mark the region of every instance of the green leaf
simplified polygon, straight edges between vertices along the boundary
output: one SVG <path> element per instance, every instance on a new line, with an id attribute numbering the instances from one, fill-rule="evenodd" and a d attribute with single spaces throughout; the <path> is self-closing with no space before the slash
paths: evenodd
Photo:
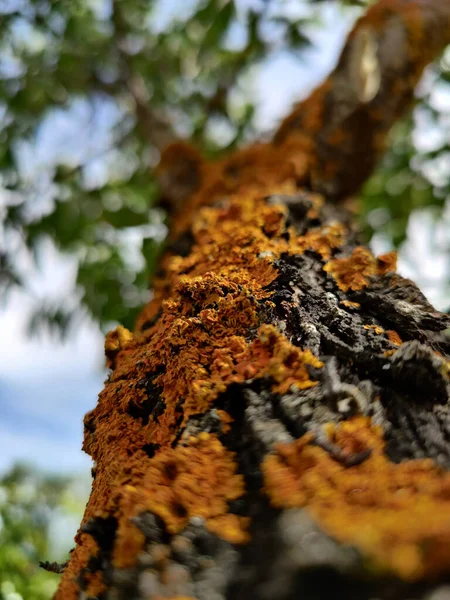
<path id="1" fill-rule="evenodd" d="M 149 282 L 153 277 L 156 270 L 157 262 L 160 256 L 162 248 L 161 244 L 154 239 L 155 238 L 143 238 L 142 247 L 142 253 L 144 257 L 146 264 L 146 273 Z"/>
<path id="2" fill-rule="evenodd" d="M 235 7 L 234 0 L 227 0 L 223 6 L 215 15 L 207 30 L 200 47 L 200 56 L 208 51 L 214 51 L 219 45 L 228 29 L 235 14 Z"/>

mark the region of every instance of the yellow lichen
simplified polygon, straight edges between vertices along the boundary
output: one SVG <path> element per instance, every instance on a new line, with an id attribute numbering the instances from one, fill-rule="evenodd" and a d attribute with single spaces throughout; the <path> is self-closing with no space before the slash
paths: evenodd
<path id="1" fill-rule="evenodd" d="M 275 452 L 265 459 L 262 466 L 266 492 L 274 506 L 280 508 L 306 507 L 322 529 L 342 543 L 356 546 L 379 569 L 392 572 L 406 580 L 433 577 L 447 570 L 450 562 L 450 475 L 430 460 L 412 460 L 397 464 L 391 462 L 384 453 L 384 442 L 380 428 L 370 424 L 370 419 L 359 417 L 338 425 L 329 425 L 328 431 L 332 441 L 349 455 L 371 449 L 371 456 L 359 465 L 348 468 L 337 462 L 321 448 L 311 444 L 312 438 L 309 434 L 290 444 L 279 444 Z"/>
<path id="2" fill-rule="evenodd" d="M 342 303 L 341 304 L 347 308 L 353 309 L 357 309 L 361 307 L 360 303 L 354 302 L 352 302 L 348 300 L 344 300 L 340 302 Z"/>
<path id="3" fill-rule="evenodd" d="M 334 250 L 338 248 L 344 243 L 345 239 L 346 229 L 344 225 L 340 223 L 336 223 L 313 229 L 302 236 L 296 236 L 294 232 L 291 232 L 292 240 L 286 247 L 285 252 L 289 254 L 302 254 L 307 250 L 313 251 L 320 255 L 324 260 L 328 260 L 332 255 Z"/>
<path id="4" fill-rule="evenodd" d="M 226 411 L 222 410 L 217 410 L 217 414 L 218 414 L 221 421 L 221 429 L 222 433 L 227 433 L 231 428 L 231 423 L 233 423 L 234 419 Z"/>
<path id="5" fill-rule="evenodd" d="M 377 258 L 365 247 L 357 246 L 349 257 L 333 259 L 328 262 L 323 268 L 334 277 L 340 289 L 345 292 L 350 290 L 355 291 L 361 290 L 368 286 L 372 277 L 381 275 L 395 270 L 396 266 L 396 253 L 390 253 Z"/>
<path id="6" fill-rule="evenodd" d="M 105 341 L 105 352 L 116 352 L 121 349 L 127 346 L 133 338 L 133 334 L 123 326 L 119 325 L 118 327 L 107 334 Z"/>
<path id="7" fill-rule="evenodd" d="M 222 445 L 215 434 L 201 433 L 197 438 L 191 437 L 186 445 L 179 445 L 173 449 L 169 447 L 162 450 L 151 459 L 142 471 L 139 486 L 123 485 L 119 491 L 120 521 L 125 527 L 118 534 L 113 557 L 115 566 L 120 567 L 130 566 L 144 543 L 143 534 L 130 523 L 130 519 L 144 511 L 150 511 L 163 520 L 169 533 L 174 534 L 182 531 L 192 517 L 204 518 L 206 527 L 233 543 L 242 543 L 248 540 L 247 530 L 249 519 L 227 514 L 229 502 L 238 498 L 245 492 L 243 475 L 237 473 L 237 464 L 233 454 Z"/>
<path id="8" fill-rule="evenodd" d="M 396 346 L 400 346 L 403 343 L 401 338 L 397 332 L 393 330 L 386 330 L 386 334 L 390 342 Z"/>
<path id="9" fill-rule="evenodd" d="M 98 571 L 94 573 L 86 573 L 85 577 L 87 584 L 86 592 L 87 596 L 92 597 L 99 597 L 102 593 L 106 591 L 107 587 L 104 581 L 102 573 Z"/>
<path id="10" fill-rule="evenodd" d="M 377 325 L 363 325 L 364 329 L 369 330 L 373 330 L 376 334 L 381 335 L 383 332 L 384 334 L 384 330 L 381 326 Z"/>
<path id="11" fill-rule="evenodd" d="M 108 363 L 108 367 L 113 367 L 115 357 L 119 351 L 129 346 L 133 338 L 133 334 L 127 329 L 120 325 L 118 327 L 108 333 L 105 339 L 105 353 Z"/>

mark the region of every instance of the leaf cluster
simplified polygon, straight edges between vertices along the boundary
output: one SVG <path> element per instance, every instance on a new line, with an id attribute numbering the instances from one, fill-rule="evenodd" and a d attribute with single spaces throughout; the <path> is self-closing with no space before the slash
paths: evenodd
<path id="1" fill-rule="evenodd" d="M 54 547 L 54 527 L 57 519 L 73 516 L 74 526 L 82 511 L 82 500 L 74 501 L 77 497 L 73 479 L 56 475 L 42 474 L 23 464 L 17 464 L 0 478 L 0 600 L 7 600 L 14 597 L 30 600 L 48 600 L 56 590 L 59 578 L 55 575 L 49 573 L 40 568 L 39 563 L 47 559 L 54 560 L 64 560 L 69 548 L 61 547 L 61 552 L 55 556 Z"/>
<path id="2" fill-rule="evenodd" d="M 308 45 L 308 20 L 289 11 L 283 2 L 266 1 L 253 8 L 235 0 L 197 0 L 186 5 L 175 2 L 149 2 L 142 0 L 10 0 L 0 5 L 0 186 L 2 219 L 0 249 L 2 295 L 17 286 L 27 288 L 28 277 L 22 265 L 31 263 L 38 269 L 43 244 L 49 239 L 59 251 L 77 259 L 76 286 L 63 298 L 50 298 L 38 293 L 29 325 L 34 332 L 46 325 L 63 335 L 74 329 L 86 313 L 106 328 L 115 320 L 131 328 L 137 311 L 147 297 L 148 283 L 165 234 L 164 217 L 155 207 L 159 193 L 151 170 L 160 156 L 156 131 L 161 123 L 176 137 L 188 138 L 209 157 L 215 157 L 254 135 L 253 119 L 255 107 L 241 87 L 254 67 L 277 52 L 299 51 Z"/>

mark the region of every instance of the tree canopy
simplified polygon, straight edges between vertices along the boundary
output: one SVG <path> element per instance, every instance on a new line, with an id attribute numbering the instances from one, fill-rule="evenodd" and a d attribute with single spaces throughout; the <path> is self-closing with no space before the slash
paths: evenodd
<path id="1" fill-rule="evenodd" d="M 71 546 L 71 529 L 81 513 L 88 480 L 76 479 L 72 476 L 63 476 L 39 472 L 29 465 L 17 464 L 0 477 L 0 600 L 45 600 L 51 597 L 55 591 L 58 583 L 58 576 L 39 567 L 40 561 L 48 561 L 63 560 Z"/>
<path id="2" fill-rule="evenodd" d="M 105 328 L 115 321 L 131 328 L 138 310 L 148 297 L 148 285 L 165 236 L 165 212 L 158 206 L 159 190 L 152 171 L 166 142 L 179 138 L 187 139 L 211 160 L 255 136 L 255 104 L 246 84 L 254 69 L 278 53 L 293 53 L 302 61 L 314 28 L 320 28 L 321 7 L 328 2 L 267 0 L 251 3 L 235 0 L 196 0 L 186 3 L 133 0 L 60 0 L 9 0 L 0 6 L 0 115 L 0 166 L 3 221 L 0 254 L 2 294 L 16 287 L 27 289 L 27 275 L 23 265 L 28 260 L 39 266 L 44 240 L 50 239 L 59 251 L 75 258 L 77 266 L 76 287 L 66 302 L 38 297 L 29 325 L 33 331 L 46 324 L 64 335 L 87 313 Z M 436 89 L 442 95 L 449 94 L 450 58 L 448 51 L 427 75 L 415 117 L 433 130 L 432 143 L 417 145 L 413 117 L 400 123 L 393 134 L 392 148 L 363 192 L 363 216 L 368 236 L 382 229 L 397 245 L 403 241 L 410 211 L 420 206 L 444 207 L 450 183 L 444 169 L 449 156 L 448 111 L 436 98 Z M 352 10 L 355 15 L 370 2 L 338 2 L 343 11 Z"/>

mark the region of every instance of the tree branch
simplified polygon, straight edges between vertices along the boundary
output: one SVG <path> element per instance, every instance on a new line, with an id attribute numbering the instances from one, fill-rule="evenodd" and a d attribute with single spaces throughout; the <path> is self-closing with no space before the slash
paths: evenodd
<path id="1" fill-rule="evenodd" d="M 450 2 L 446 0 L 381 0 L 358 21 L 351 32 L 335 69 L 325 82 L 321 85 L 284 120 L 274 139 L 275 144 L 299 142 L 303 146 L 307 145 L 310 156 L 311 188 L 333 198 L 340 199 L 356 193 L 370 174 L 384 150 L 387 135 L 392 126 L 412 105 L 415 89 L 425 68 L 450 42 Z"/>
<path id="2" fill-rule="evenodd" d="M 116 47 L 124 68 L 124 73 L 123 78 L 125 86 L 133 101 L 135 106 L 135 115 L 145 134 L 150 144 L 161 152 L 170 144 L 176 141 L 177 137 L 174 132 L 168 119 L 158 111 L 156 111 L 150 107 L 150 99 L 143 80 L 141 76 L 134 72 L 130 54 L 124 48 L 127 29 L 126 23 L 118 6 L 119 2 L 117 0 L 112 3 L 112 13 L 111 18 L 116 34 Z"/>
<path id="3" fill-rule="evenodd" d="M 194 153 L 183 164 L 173 198 L 182 198 L 188 188 L 199 186 L 177 225 L 180 235 L 161 263 L 152 301 L 144 308 L 134 334 L 121 327 L 107 335 L 105 349 L 111 372 L 95 409 L 86 414 L 83 449 L 94 459 L 93 489 L 55 600 L 90 598 L 168 598 L 286 600 L 297 598 L 437 598 L 436 582 L 447 582 L 450 570 L 450 447 L 450 414 L 449 341 L 441 332 L 449 327 L 449 317 L 436 312 L 412 283 L 395 274 L 395 254 L 375 258 L 358 240 L 345 209 L 298 188 L 310 168 L 313 186 L 337 197 L 356 190 L 374 164 L 389 128 L 411 102 L 414 88 L 426 63 L 445 45 L 450 34 L 450 0 L 383 0 L 354 28 L 335 72 L 281 127 L 274 144 L 259 144 L 206 167 Z M 188 153 L 176 144 L 164 154 L 160 174 Z"/>

